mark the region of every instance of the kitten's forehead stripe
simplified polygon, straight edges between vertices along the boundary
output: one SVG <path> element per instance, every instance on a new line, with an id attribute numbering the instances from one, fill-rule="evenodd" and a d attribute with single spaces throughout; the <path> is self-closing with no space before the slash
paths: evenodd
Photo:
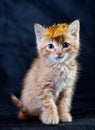
<path id="1" fill-rule="evenodd" d="M 61 44 L 62 42 L 63 44 L 63 42 L 65 38 L 64 39 L 64 35 L 61 36 L 57 37 L 54 39 L 57 43 Z"/>

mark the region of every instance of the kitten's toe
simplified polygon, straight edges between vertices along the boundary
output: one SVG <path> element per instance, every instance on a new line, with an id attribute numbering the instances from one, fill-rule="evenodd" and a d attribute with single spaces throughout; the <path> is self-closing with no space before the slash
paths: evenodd
<path id="1" fill-rule="evenodd" d="M 60 121 L 63 122 L 72 122 L 72 117 L 70 113 L 65 113 L 60 116 Z"/>
<path id="2" fill-rule="evenodd" d="M 28 116 L 22 112 L 20 111 L 18 114 L 18 119 L 21 120 L 27 120 L 28 118 Z"/>
<path id="3" fill-rule="evenodd" d="M 51 114 L 42 114 L 40 118 L 43 123 L 48 124 L 58 124 L 59 122 L 59 118 L 58 114 L 52 115 L 54 114 L 49 113 Z"/>

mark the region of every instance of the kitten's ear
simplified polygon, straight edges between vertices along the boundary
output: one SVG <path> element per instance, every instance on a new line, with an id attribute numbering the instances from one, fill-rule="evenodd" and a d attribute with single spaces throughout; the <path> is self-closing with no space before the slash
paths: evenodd
<path id="1" fill-rule="evenodd" d="M 72 36 L 76 38 L 79 38 L 79 34 L 80 26 L 79 20 L 76 20 L 72 22 L 69 26 L 69 31 Z"/>
<path id="2" fill-rule="evenodd" d="M 41 40 L 42 36 L 43 38 L 43 33 L 45 28 L 41 25 L 39 24 L 35 24 L 34 27 L 35 32 L 37 41 Z"/>

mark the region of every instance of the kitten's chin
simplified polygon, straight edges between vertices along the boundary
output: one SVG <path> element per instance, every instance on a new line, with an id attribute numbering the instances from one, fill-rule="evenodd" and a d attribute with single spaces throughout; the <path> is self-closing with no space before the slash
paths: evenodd
<path id="1" fill-rule="evenodd" d="M 59 63 L 63 63 L 65 61 L 63 59 L 65 58 L 55 58 L 53 61 L 53 62 L 58 64 Z"/>

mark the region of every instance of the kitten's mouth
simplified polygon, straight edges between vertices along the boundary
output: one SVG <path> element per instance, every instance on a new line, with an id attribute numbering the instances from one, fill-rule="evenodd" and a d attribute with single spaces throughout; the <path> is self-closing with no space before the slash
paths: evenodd
<path id="1" fill-rule="evenodd" d="M 63 58 L 63 56 L 58 56 L 57 55 L 56 60 L 59 60 Z"/>

